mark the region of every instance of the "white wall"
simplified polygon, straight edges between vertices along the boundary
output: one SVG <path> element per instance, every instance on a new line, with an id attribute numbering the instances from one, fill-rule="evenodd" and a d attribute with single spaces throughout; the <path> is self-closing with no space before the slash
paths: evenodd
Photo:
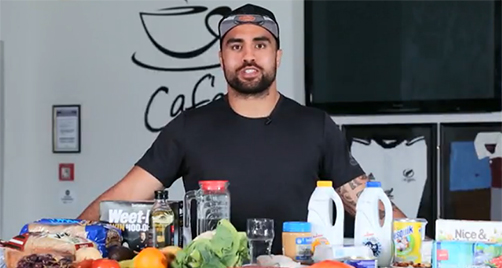
<path id="1" fill-rule="evenodd" d="M 234 8 L 248 1 L 173 1 L 7 1 L 2 3 L 2 37 L 5 43 L 5 151 L 4 190 L 2 194 L 4 217 L 0 225 L 1 236 L 8 238 L 16 234 L 25 223 L 43 217 L 76 217 L 85 206 L 104 190 L 119 180 L 145 151 L 157 134 L 147 131 L 142 121 L 149 97 L 160 86 L 169 87 L 169 94 L 159 94 L 153 103 L 150 114 L 152 124 L 159 127 L 170 120 L 170 107 L 176 95 L 185 94 L 187 107 L 191 102 L 191 91 L 198 79 L 207 73 L 215 76 L 214 87 L 210 86 L 209 79 L 203 82 L 197 94 L 197 101 L 208 99 L 225 90 L 225 81 L 219 69 L 190 72 L 163 72 L 144 69 L 132 63 L 131 57 L 135 51 L 140 60 L 159 66 L 188 66 L 218 63 L 218 43 L 197 58 L 185 60 L 174 59 L 160 52 L 148 39 L 140 20 L 139 12 L 162 12 L 157 10 L 168 7 L 200 5 L 210 8 L 204 13 L 180 16 L 149 16 L 145 21 L 153 36 L 164 46 L 177 51 L 189 50 L 202 46 L 213 38 L 204 27 L 204 15 L 217 6 L 226 5 Z M 303 42 L 302 1 L 265 1 L 259 3 L 274 10 L 280 23 L 284 57 L 278 76 L 278 83 L 284 95 L 303 101 Z M 81 154 L 65 155 L 53 154 L 51 149 L 51 107 L 55 104 L 82 104 L 82 150 Z M 75 162 L 75 182 L 63 182 L 57 180 L 59 162 Z M 75 203 L 64 205 L 60 201 L 60 193 L 67 188 L 75 192 Z M 178 181 L 172 193 L 174 198 L 182 198 L 183 186 Z M 219 17 L 215 16 L 209 21 L 215 32 Z"/>
<path id="2" fill-rule="evenodd" d="M 220 69 L 189 72 L 166 72 L 147 70 L 136 65 L 130 60 L 134 52 L 140 60 L 159 66 L 191 66 L 217 63 L 217 43 L 199 57 L 183 60 L 175 59 L 162 53 L 152 45 L 142 27 L 139 12 L 163 13 L 159 9 L 169 7 L 199 5 L 208 6 L 209 10 L 203 13 L 180 16 L 149 16 L 145 21 L 154 38 L 165 47 L 180 51 L 198 48 L 213 38 L 204 27 L 204 16 L 215 7 L 225 4 L 233 8 L 248 1 L 196 1 L 188 0 L 150 1 L 76 1 L 5 1 L 1 3 L 0 20 L 0 39 L 5 40 L 5 129 L 0 129 L 4 136 L 4 181 L 0 202 L 5 216 L 0 221 L 0 237 L 8 238 L 16 234 L 24 223 L 43 217 L 75 217 L 95 197 L 122 177 L 149 146 L 157 134 L 147 131 L 143 123 L 144 112 L 150 96 L 160 86 L 169 87 L 169 95 L 160 93 L 153 103 L 150 113 L 151 122 L 156 126 L 162 125 L 171 119 L 169 112 L 176 95 L 184 93 L 187 106 L 191 103 L 192 88 L 199 78 L 208 73 L 215 76 L 214 88 L 205 80 L 197 94 L 197 101 L 208 99 L 225 90 L 225 82 Z M 277 15 L 281 28 L 281 39 L 284 52 L 283 62 L 278 75 L 279 88 L 286 95 L 304 103 L 303 26 L 303 1 L 295 0 L 257 2 L 273 10 Z M 55 104 L 82 104 L 82 153 L 71 155 L 51 154 L 51 106 Z M 421 116 L 333 117 L 339 123 L 435 122 L 456 120 L 489 121 L 500 120 L 502 114 L 484 114 L 473 116 Z M 76 182 L 59 182 L 57 176 L 59 162 L 74 162 L 76 168 Z M 60 193 L 66 189 L 75 190 L 75 203 L 64 205 L 60 201 Z M 184 187 L 178 182 L 172 187 L 174 198 L 182 198 Z M 209 21 L 215 32 L 218 18 L 214 17 Z"/>
<path id="3" fill-rule="evenodd" d="M 4 129 L 3 125 L 4 111 L 3 107 L 4 97 L 4 90 L 3 83 L 4 85 L 3 72 L 3 44 L 1 32 L 1 20 L 2 22 L 1 13 L 1 7 L 2 3 L 0 1 L 0 237 L 2 237 L 2 230 L 1 225 L 3 221 L 3 204 L 2 206 L 4 189 L 3 184 L 3 152 L 4 154 L 3 137 Z"/>
<path id="4" fill-rule="evenodd" d="M 3 222 L 2 218 L 3 218 L 2 207 L 3 209 L 2 201 L 3 203 L 3 193 L 4 189 L 3 184 L 3 155 L 4 151 L 3 142 L 3 135 L 4 131 L 3 122 L 4 112 L 3 107 L 4 97 L 3 93 L 4 91 L 3 86 L 4 82 L 3 77 L 3 56 L 2 21 L 2 1 L 0 0 L 0 237 L 2 237 L 2 230 L 1 226 Z"/>

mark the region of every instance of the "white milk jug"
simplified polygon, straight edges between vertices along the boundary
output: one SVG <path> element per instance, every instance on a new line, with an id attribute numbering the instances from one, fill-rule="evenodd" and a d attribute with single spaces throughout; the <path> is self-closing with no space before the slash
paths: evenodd
<path id="1" fill-rule="evenodd" d="M 344 238 L 344 207 L 341 199 L 334 189 L 331 181 L 318 181 L 317 186 L 310 198 L 308 206 L 308 215 L 307 220 L 311 225 L 311 232 L 313 237 L 312 244 L 313 251 L 315 250 L 315 246 L 320 245 L 343 246 Z M 336 220 L 333 224 L 333 201 L 336 208 Z"/>
<path id="2" fill-rule="evenodd" d="M 394 251 L 392 235 L 393 223 L 393 214 L 392 205 L 389 199 L 381 187 L 381 183 L 377 181 L 369 181 L 359 198 L 356 207 L 354 238 L 354 242 L 355 246 L 364 245 L 368 247 L 373 251 L 373 255 L 377 258 L 378 266 L 390 266 L 393 258 Z M 379 199 L 383 203 L 385 210 L 385 216 L 383 226 L 380 225 L 379 214 Z"/>

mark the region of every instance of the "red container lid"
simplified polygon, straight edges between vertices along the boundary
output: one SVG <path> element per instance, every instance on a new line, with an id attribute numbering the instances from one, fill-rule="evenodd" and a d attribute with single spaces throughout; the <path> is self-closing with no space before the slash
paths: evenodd
<path id="1" fill-rule="evenodd" d="M 200 186 L 202 190 L 210 190 L 208 191 L 215 190 L 219 190 L 226 189 L 228 182 L 228 180 L 207 180 L 205 181 L 199 181 Z"/>

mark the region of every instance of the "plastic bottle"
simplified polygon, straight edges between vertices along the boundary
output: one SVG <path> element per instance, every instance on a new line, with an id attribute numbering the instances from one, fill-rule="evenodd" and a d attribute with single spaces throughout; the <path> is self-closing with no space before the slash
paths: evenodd
<path id="1" fill-rule="evenodd" d="M 317 245 L 343 246 L 344 238 L 344 207 L 341 199 L 334 189 L 331 181 L 318 181 L 316 189 L 313 192 L 310 198 L 308 206 L 308 214 L 307 221 L 311 223 L 312 229 L 311 233 L 313 238 L 312 247 L 314 251 Z M 333 224 L 333 201 L 336 208 L 336 219 Z"/>
<path id="2" fill-rule="evenodd" d="M 363 245 L 367 246 L 373 251 L 373 255 L 377 258 L 378 266 L 391 266 L 394 251 L 392 235 L 393 225 L 393 214 L 392 205 L 389 199 L 381 187 L 381 183 L 377 181 L 369 181 L 359 198 L 356 207 L 354 238 L 354 242 L 355 246 Z M 379 212 L 379 199 L 383 203 L 385 210 L 384 226 L 380 226 Z"/>

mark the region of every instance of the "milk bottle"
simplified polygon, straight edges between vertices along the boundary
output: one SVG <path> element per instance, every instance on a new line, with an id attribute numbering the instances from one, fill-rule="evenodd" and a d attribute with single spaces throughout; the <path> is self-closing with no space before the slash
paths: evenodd
<path id="1" fill-rule="evenodd" d="M 392 258 L 394 252 L 392 234 L 393 226 L 393 214 L 392 205 L 389 199 L 381 187 L 381 183 L 377 181 L 369 181 L 359 198 L 356 206 L 354 246 L 366 245 L 373 251 L 373 255 L 377 258 L 378 266 L 391 266 Z M 385 212 L 384 224 L 381 227 L 379 217 L 379 199 L 384 204 Z"/>
<path id="2" fill-rule="evenodd" d="M 312 246 L 313 250 L 315 250 L 315 246 L 320 245 L 324 245 L 343 246 L 344 232 L 344 207 L 341 199 L 334 189 L 331 181 L 318 181 L 317 186 L 310 198 L 308 206 L 308 215 L 307 220 L 311 225 L 311 232 L 313 237 Z M 336 208 L 336 220 L 333 224 L 333 201 Z"/>

